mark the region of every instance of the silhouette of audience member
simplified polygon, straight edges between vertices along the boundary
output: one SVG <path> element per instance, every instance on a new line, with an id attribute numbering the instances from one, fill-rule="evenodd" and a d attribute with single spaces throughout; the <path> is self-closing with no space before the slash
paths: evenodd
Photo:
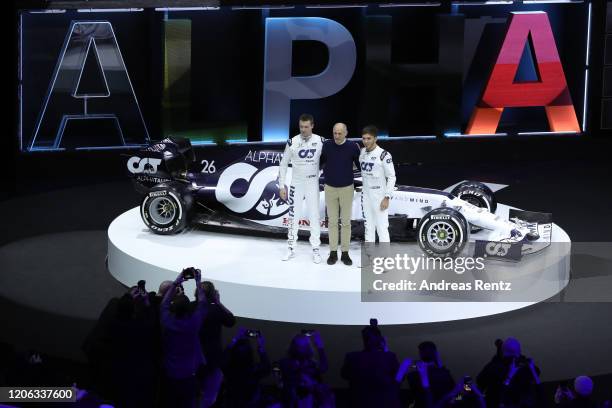
<path id="1" fill-rule="evenodd" d="M 400 406 L 399 393 L 399 388 L 395 378 L 399 367 L 399 363 L 395 353 L 388 351 L 385 339 L 377 326 L 377 322 L 373 319 L 370 325 L 365 327 L 362 331 L 363 350 L 347 353 L 341 370 L 341 376 L 349 382 L 350 407 L 386 407 L 391 408 Z"/>
<path id="2" fill-rule="evenodd" d="M 397 383 L 401 383 L 405 377 L 408 382 L 410 390 L 410 402 L 414 402 L 416 408 L 425 408 L 435 405 L 454 389 L 455 383 L 450 371 L 442 364 L 436 345 L 430 341 L 426 341 L 419 344 L 418 348 L 420 361 L 413 362 L 409 357 L 403 361 L 396 376 Z"/>
<path id="3" fill-rule="evenodd" d="M 608 399 L 603 403 L 602 408 L 612 408 L 612 391 Z"/>
<path id="4" fill-rule="evenodd" d="M 596 408 L 597 404 L 591 399 L 594 387 L 594 384 L 591 378 L 587 376 L 578 376 L 574 381 L 574 386 L 575 396 L 566 406 L 570 408 Z"/>
<path id="5" fill-rule="evenodd" d="M 510 337 L 503 342 L 502 349 L 502 357 L 495 356 L 483 369 L 477 377 L 477 382 L 480 389 L 485 393 L 487 406 L 496 407 L 502 404 L 506 407 L 540 407 L 545 405 L 539 376 L 540 372 L 532 360 L 521 354 L 521 345 L 517 339 Z"/>
<path id="6" fill-rule="evenodd" d="M 104 308 L 94 326 L 84 341 L 82 349 L 87 357 L 89 366 L 89 370 L 94 389 L 101 395 L 109 398 L 113 395 L 112 374 L 110 363 L 110 358 L 112 351 L 109 344 L 110 340 L 108 327 L 111 320 L 115 318 L 119 301 L 119 297 L 113 297 L 108 302 Z"/>
<path id="7" fill-rule="evenodd" d="M 286 357 L 279 361 L 283 386 L 282 393 L 283 405 L 291 407 L 332 407 L 336 405 L 332 391 L 322 382 L 322 374 L 328 370 L 328 361 L 320 334 L 316 331 L 304 331 L 304 333 L 296 335 L 292 340 Z M 313 344 L 317 353 L 318 361 L 314 360 Z"/>
<path id="8" fill-rule="evenodd" d="M 223 353 L 222 365 L 225 378 L 225 406 L 238 408 L 247 407 L 258 407 L 262 405 L 262 394 L 259 382 L 271 372 L 271 365 L 265 347 L 265 340 L 259 331 L 240 329 Z M 255 359 L 252 344 L 253 339 L 257 344 L 257 357 Z"/>
<path id="9" fill-rule="evenodd" d="M 152 300 L 153 305 L 157 307 L 158 310 L 161 306 L 162 301 L 167 291 L 173 284 L 173 282 L 169 280 L 165 280 L 160 283 L 159 287 L 157 292 Z"/>
<path id="10" fill-rule="evenodd" d="M 88 357 L 95 387 L 100 394 L 122 405 L 138 407 L 152 405 L 154 401 L 158 368 L 156 356 L 156 312 L 150 304 L 150 296 L 143 287 L 135 286 L 120 298 L 112 298 L 101 314 L 95 327 L 85 341 L 83 348 Z"/>
<path id="11" fill-rule="evenodd" d="M 110 358 L 112 377 L 116 394 L 116 401 L 119 406 L 142 407 L 150 407 L 154 403 L 158 368 L 156 364 L 156 312 L 150 304 L 149 294 L 141 287 L 131 287 L 129 295 L 125 295 L 119 300 L 116 318 L 112 319 L 108 327 L 111 352 Z"/>
<path id="12" fill-rule="evenodd" d="M 554 398 L 553 400 L 556 407 L 568 407 L 571 402 L 575 397 L 574 392 L 570 388 L 569 381 L 564 381 L 558 385 L 555 391 Z"/>
<path id="13" fill-rule="evenodd" d="M 199 339 L 199 331 L 208 308 L 208 304 L 204 290 L 201 285 L 201 275 L 199 270 L 192 268 L 186 268 L 179 275 L 167 291 L 162 300 L 160 314 L 162 335 L 163 366 L 165 377 L 165 405 L 171 407 L 194 407 L 197 400 L 198 388 L 196 374 L 205 361 Z M 192 308 L 188 298 L 183 294 L 175 295 L 176 289 L 182 282 L 192 277 L 195 279 L 198 290 L 196 307 Z"/>
<path id="14" fill-rule="evenodd" d="M 12 382 L 16 364 L 17 360 L 17 355 L 14 346 L 8 343 L 0 342 L 0 386 L 8 386 Z"/>
<path id="15" fill-rule="evenodd" d="M 221 368 L 223 349 L 221 341 L 222 327 L 234 327 L 236 320 L 234 316 L 221 302 L 219 293 L 212 282 L 206 281 L 201 283 L 203 289 L 208 303 L 208 311 L 200 329 L 199 337 L 203 353 L 206 360 L 206 365 L 202 367 L 198 374 L 201 390 L 200 407 L 205 408 L 210 407 L 216 401 L 217 395 L 223 379 L 223 374 Z"/>

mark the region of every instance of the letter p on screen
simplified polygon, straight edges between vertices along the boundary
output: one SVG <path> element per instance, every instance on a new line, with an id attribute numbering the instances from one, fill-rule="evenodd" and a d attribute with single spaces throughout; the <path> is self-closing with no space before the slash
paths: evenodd
<path id="1" fill-rule="evenodd" d="M 263 141 L 285 141 L 289 135 L 290 125 L 290 106 L 293 99 L 318 99 L 327 97 L 338 92 L 346 86 L 352 77 L 356 66 L 356 48 L 354 40 L 349 31 L 340 23 L 326 18 L 312 17 L 293 17 L 289 18 L 267 18 L 265 22 L 265 44 L 263 98 L 263 114 L 262 125 Z M 293 41 L 304 41 L 304 40 L 321 42 L 328 48 L 329 58 L 326 68 L 318 75 L 292 77 L 292 51 Z"/>

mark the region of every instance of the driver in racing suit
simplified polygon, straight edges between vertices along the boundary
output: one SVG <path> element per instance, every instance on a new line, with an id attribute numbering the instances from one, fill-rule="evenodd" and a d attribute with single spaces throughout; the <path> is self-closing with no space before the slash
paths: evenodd
<path id="1" fill-rule="evenodd" d="M 365 147 L 361 149 L 359 160 L 360 164 L 363 183 L 361 200 L 362 206 L 362 214 L 365 226 L 365 243 L 375 243 L 375 234 L 378 233 L 379 242 L 384 243 L 391 242 L 388 230 L 388 209 L 395 185 L 396 177 L 391 154 L 376 144 L 378 129 L 373 126 L 366 126 L 362 132 L 362 141 Z"/>
<path id="2" fill-rule="evenodd" d="M 288 201 L 289 206 L 288 245 L 288 251 L 282 260 L 287 261 L 295 256 L 295 249 L 299 228 L 299 222 L 302 216 L 303 200 L 306 199 L 306 209 L 310 226 L 310 242 L 313 249 L 313 262 L 318 263 L 322 262 L 319 250 L 320 242 L 319 186 L 319 166 L 324 138 L 312 133 L 314 122 L 312 115 L 304 114 L 299 117 L 300 134 L 288 140 L 279 169 L 279 191 L 281 199 Z M 285 184 L 287 169 L 290 162 L 292 166 L 291 184 L 288 195 Z"/>

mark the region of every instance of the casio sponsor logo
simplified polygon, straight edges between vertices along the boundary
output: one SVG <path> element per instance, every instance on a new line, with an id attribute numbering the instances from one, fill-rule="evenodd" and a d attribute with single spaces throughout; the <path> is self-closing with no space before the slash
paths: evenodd
<path id="1" fill-rule="evenodd" d="M 143 173 L 147 173 L 152 174 L 157 172 L 157 169 L 162 160 L 157 158 L 150 158 L 134 156 L 128 160 L 127 165 L 128 170 L 133 174 Z"/>

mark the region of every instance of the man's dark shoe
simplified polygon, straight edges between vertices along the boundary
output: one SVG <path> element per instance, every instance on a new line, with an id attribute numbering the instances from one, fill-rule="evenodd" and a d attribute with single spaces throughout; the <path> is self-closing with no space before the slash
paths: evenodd
<path id="1" fill-rule="evenodd" d="M 336 250 L 332 252 L 330 252 L 330 254 L 327 260 L 327 264 L 329 265 L 333 265 L 337 262 L 338 258 Z"/>
<path id="2" fill-rule="evenodd" d="M 341 260 L 345 265 L 350 266 L 352 265 L 352 261 L 350 257 L 349 256 L 348 252 L 342 252 L 341 259 Z"/>

